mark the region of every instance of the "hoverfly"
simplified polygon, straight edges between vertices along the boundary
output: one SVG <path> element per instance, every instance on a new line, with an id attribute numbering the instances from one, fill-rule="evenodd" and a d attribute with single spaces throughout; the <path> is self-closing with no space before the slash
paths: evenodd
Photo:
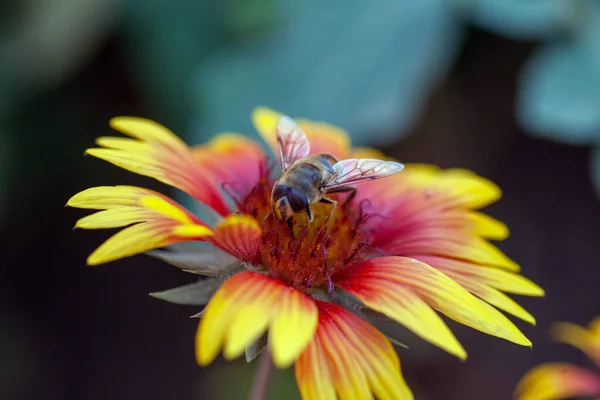
<path id="1" fill-rule="evenodd" d="M 350 192 L 347 203 L 353 198 L 356 192 L 356 188 L 350 185 L 362 182 L 390 176 L 399 172 L 404 168 L 403 164 L 375 159 L 348 159 L 339 161 L 336 157 L 326 153 L 310 155 L 310 144 L 305 134 L 293 119 L 283 115 L 279 120 L 276 129 L 278 145 L 278 156 L 282 170 L 282 175 L 275 183 L 272 190 L 271 199 L 273 214 L 280 220 L 285 220 L 291 230 L 294 214 L 305 212 L 310 223 L 315 218 L 310 206 L 318 202 L 329 204 L 333 207 L 326 221 L 330 219 L 337 206 L 337 201 L 324 197 L 328 194 Z"/>

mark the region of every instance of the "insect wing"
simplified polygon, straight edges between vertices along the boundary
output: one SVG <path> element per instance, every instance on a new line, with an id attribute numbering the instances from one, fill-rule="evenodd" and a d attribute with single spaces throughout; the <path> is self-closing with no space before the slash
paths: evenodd
<path id="1" fill-rule="evenodd" d="M 293 162 L 307 156 L 310 151 L 310 144 L 305 134 L 292 118 L 283 115 L 279 120 L 277 127 L 277 137 L 279 148 L 279 158 L 283 171 L 287 170 Z"/>
<path id="2" fill-rule="evenodd" d="M 334 173 L 324 186 L 325 190 L 334 188 L 345 185 L 349 185 L 375 179 L 391 176 L 401 171 L 404 167 L 404 165 L 396 162 L 386 161 L 375 159 L 347 159 L 339 162 L 333 165 Z"/>

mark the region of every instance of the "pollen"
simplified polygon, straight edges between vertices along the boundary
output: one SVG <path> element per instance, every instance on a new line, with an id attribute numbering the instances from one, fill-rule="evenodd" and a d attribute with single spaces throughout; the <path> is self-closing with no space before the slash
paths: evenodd
<path id="1" fill-rule="evenodd" d="M 242 201 L 236 201 L 241 211 L 251 215 L 261 222 L 263 234 L 257 262 L 272 276 L 305 293 L 309 293 L 318 288 L 326 288 L 331 295 L 333 288 L 330 277 L 344 267 L 365 259 L 373 252 L 369 240 L 369 233 L 364 224 L 369 215 L 364 213 L 362 204 L 346 203 L 346 195 L 327 196 L 339 203 L 332 214 L 333 206 L 329 204 L 318 203 L 311 206 L 314 216 L 313 223 L 309 222 L 307 217 L 304 213 L 295 214 L 291 230 L 285 222 L 277 219 L 272 213 L 271 200 L 272 180 L 263 178 Z"/>

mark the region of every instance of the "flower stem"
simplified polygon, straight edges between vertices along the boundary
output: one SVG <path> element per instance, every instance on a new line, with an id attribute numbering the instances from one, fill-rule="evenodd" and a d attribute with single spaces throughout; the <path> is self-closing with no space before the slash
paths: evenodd
<path id="1" fill-rule="evenodd" d="M 274 370 L 274 365 L 271 359 L 269 352 L 265 349 L 259 357 L 257 370 L 255 375 L 250 394 L 249 400 L 266 400 L 269 387 Z"/>

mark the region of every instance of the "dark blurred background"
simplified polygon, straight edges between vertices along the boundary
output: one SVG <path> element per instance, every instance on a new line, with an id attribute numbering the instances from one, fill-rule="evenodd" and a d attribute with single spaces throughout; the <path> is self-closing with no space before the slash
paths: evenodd
<path id="1" fill-rule="evenodd" d="M 522 266 L 523 274 L 547 289 L 546 299 L 517 299 L 538 318 L 537 327 L 516 323 L 534 343 L 534 349 L 523 348 L 450 323 L 470 355 L 463 363 L 416 339 L 410 339 L 411 350 L 399 349 L 405 374 L 418 399 L 507 400 L 524 371 L 543 361 L 562 360 L 588 364 L 575 350 L 551 342 L 546 331 L 552 321 L 565 320 L 585 324 L 599 313 L 600 203 L 595 190 L 600 174 L 600 4 L 595 0 L 436 0 L 371 2 L 278 0 L 13 0 L 0 5 L 0 248 L 2 271 L 0 282 L 0 399 L 244 399 L 255 368 L 242 360 L 201 369 L 194 362 L 193 343 L 197 320 L 187 318 L 200 310 L 154 300 L 147 293 L 191 282 L 189 275 L 142 255 L 99 267 L 85 267 L 85 258 L 110 232 L 72 231 L 75 220 L 86 213 L 63 207 L 70 195 L 93 185 L 135 184 L 166 192 L 170 189 L 82 154 L 97 136 L 110 134 L 107 122 L 114 115 L 141 115 L 163 122 L 194 145 L 223 130 L 237 130 L 255 136 L 248 119 L 252 106 L 267 105 L 289 114 L 332 122 L 350 131 L 355 143 L 377 146 L 403 161 L 469 168 L 501 185 L 505 197 L 487 211 L 508 224 L 513 235 L 499 246 Z M 292 370 L 278 372 L 271 399 L 298 398 Z"/>

